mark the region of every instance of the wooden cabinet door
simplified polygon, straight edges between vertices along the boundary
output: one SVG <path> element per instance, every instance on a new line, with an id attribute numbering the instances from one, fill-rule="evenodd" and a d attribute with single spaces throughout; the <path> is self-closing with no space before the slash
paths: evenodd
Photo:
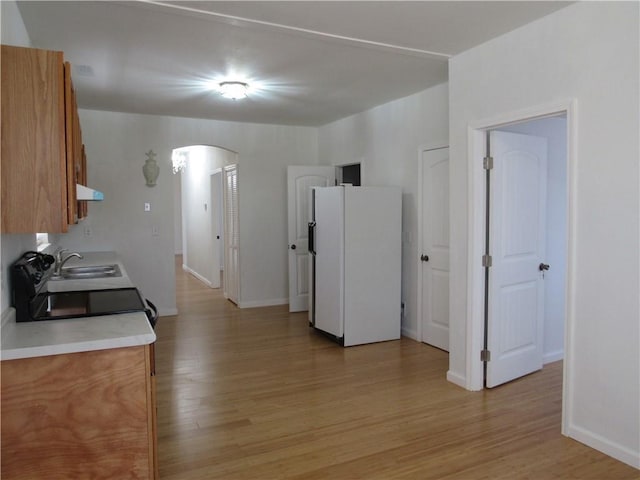
<path id="1" fill-rule="evenodd" d="M 131 347 L 7 361 L 1 361 L 1 388 L 2 404 L 0 430 L 2 456 L 1 460 L 2 479 L 70 478 L 113 479 L 129 478 L 142 479 L 155 478 L 154 426 L 150 421 L 150 413 L 154 408 L 150 378 L 150 355 L 148 346 Z"/>
<path id="2" fill-rule="evenodd" d="M 66 232 L 68 223 L 66 173 L 65 113 L 63 53 L 58 52 L 2 45 L 1 50 L 1 154 L 1 205 L 2 211 L 1 228 L 3 233 Z"/>
<path id="3" fill-rule="evenodd" d="M 77 149 L 79 122 L 77 122 L 77 107 L 75 93 L 71 78 L 71 66 L 69 62 L 64 62 L 64 86 L 65 108 L 65 134 L 66 156 L 66 190 L 67 212 L 67 223 L 72 224 L 77 222 L 78 217 L 76 185 L 76 171 L 79 165 L 79 155 Z"/>
<path id="4" fill-rule="evenodd" d="M 86 156 L 85 147 L 83 143 L 81 146 L 81 163 L 77 171 L 77 179 L 76 183 L 86 186 L 87 184 L 87 175 Z M 77 202 L 78 206 L 78 218 L 81 219 L 86 217 L 88 213 L 88 202 L 83 200 Z"/>
<path id="5" fill-rule="evenodd" d="M 148 408 L 149 446 L 149 452 L 150 470 L 154 479 L 159 478 L 158 460 L 157 453 L 157 398 L 156 383 L 155 360 L 155 343 L 146 346 L 148 381 L 149 381 L 147 390 L 148 402 L 149 408 Z"/>

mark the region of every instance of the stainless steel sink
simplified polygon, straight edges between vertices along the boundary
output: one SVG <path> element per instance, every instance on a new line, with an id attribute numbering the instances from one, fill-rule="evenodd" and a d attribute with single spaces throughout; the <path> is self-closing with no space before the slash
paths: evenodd
<path id="1" fill-rule="evenodd" d="M 51 280 L 87 279 L 118 277 L 122 276 L 119 266 L 116 263 L 111 265 L 86 266 L 70 267 L 66 267 L 61 270 L 61 275 L 52 275 Z"/>

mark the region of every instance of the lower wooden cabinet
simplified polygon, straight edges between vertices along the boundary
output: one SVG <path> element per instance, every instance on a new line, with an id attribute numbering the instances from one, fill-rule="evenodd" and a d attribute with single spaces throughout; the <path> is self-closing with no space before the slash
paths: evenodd
<path id="1" fill-rule="evenodd" d="M 80 478 L 103 479 L 157 479 L 155 383 L 153 345 L 140 346 L 6 361 L 1 361 L 1 473 L 3 479 L 58 479 Z"/>

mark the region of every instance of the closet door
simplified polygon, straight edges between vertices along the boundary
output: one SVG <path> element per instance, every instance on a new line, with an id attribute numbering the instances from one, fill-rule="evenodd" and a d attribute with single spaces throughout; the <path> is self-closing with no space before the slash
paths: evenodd
<path id="1" fill-rule="evenodd" d="M 223 168 L 224 181 L 223 183 L 224 195 L 224 275 L 223 287 L 225 297 L 236 304 L 238 304 L 239 292 L 239 244 L 238 199 L 238 182 L 237 165 L 230 165 Z"/>

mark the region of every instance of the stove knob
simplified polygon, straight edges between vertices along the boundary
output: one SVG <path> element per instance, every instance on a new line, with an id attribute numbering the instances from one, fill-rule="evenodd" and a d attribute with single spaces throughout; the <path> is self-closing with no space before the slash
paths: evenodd
<path id="1" fill-rule="evenodd" d="M 46 254 L 42 256 L 43 266 L 45 270 L 49 269 L 51 265 L 55 263 L 55 258 L 51 255 Z"/>

